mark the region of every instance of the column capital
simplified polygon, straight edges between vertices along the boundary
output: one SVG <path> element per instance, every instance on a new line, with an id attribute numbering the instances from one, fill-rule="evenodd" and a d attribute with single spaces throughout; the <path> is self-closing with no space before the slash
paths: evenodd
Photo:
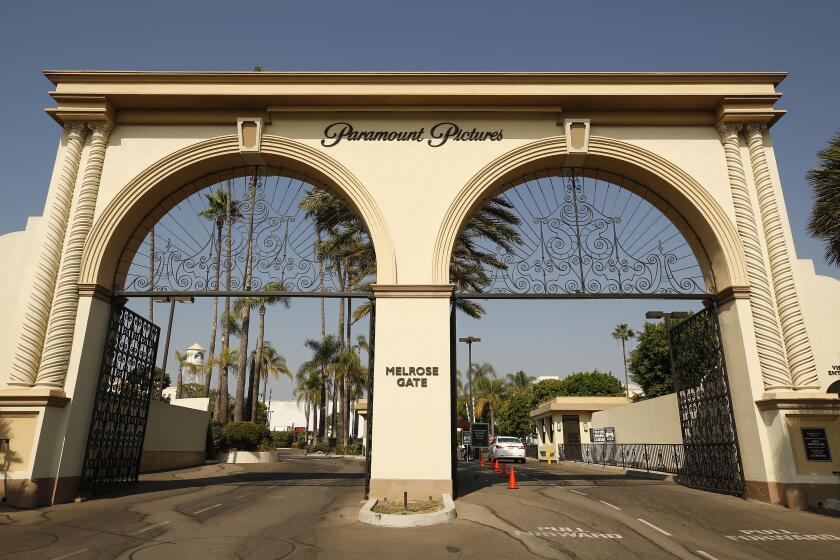
<path id="1" fill-rule="evenodd" d="M 716 128 L 720 136 L 721 143 L 724 143 L 732 137 L 736 137 L 743 126 L 742 123 L 725 122 L 721 122 L 717 124 Z"/>
<path id="2" fill-rule="evenodd" d="M 98 120 L 94 121 L 87 121 L 86 126 L 94 133 L 99 133 L 105 135 L 109 134 L 114 127 L 113 123 L 107 120 Z"/>
<path id="3" fill-rule="evenodd" d="M 82 137 L 82 138 L 86 135 L 87 131 L 86 123 L 83 121 L 70 121 L 63 124 L 63 128 L 67 131 L 68 136 L 71 135 L 76 135 Z"/>
<path id="4" fill-rule="evenodd" d="M 762 136 L 768 128 L 765 123 L 746 123 L 744 126 L 744 130 L 747 136 L 757 134 Z"/>

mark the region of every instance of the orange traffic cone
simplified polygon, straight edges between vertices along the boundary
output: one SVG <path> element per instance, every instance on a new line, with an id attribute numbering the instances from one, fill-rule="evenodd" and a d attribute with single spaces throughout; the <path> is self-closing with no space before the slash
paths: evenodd
<path id="1" fill-rule="evenodd" d="M 494 459 L 494 470 L 497 472 L 501 471 L 500 470 L 499 463 L 497 459 Z"/>
<path id="2" fill-rule="evenodd" d="M 508 475 L 506 469 L 505 464 L 502 464 L 501 467 L 501 471 L 500 473 L 503 478 Z"/>
<path id="3" fill-rule="evenodd" d="M 484 455 L 482 454 L 480 457 L 480 467 L 484 467 L 485 465 L 484 459 Z"/>
<path id="4" fill-rule="evenodd" d="M 516 489 L 518 488 L 516 480 L 515 475 L 514 467 L 512 466 L 510 470 L 510 474 L 508 484 L 508 488 L 511 489 Z"/>

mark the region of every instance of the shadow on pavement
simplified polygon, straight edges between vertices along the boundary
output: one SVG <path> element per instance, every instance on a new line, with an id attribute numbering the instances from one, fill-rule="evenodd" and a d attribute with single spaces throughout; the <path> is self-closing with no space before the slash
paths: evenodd
<path id="1" fill-rule="evenodd" d="M 89 499 L 93 500 L 106 498 L 110 499 L 132 495 L 181 489 L 221 485 L 276 486 L 311 486 L 334 487 L 364 486 L 365 472 L 343 472 L 326 470 L 310 471 L 278 471 L 252 472 L 246 471 L 221 474 L 216 471 L 209 471 L 206 476 L 194 476 L 197 471 L 176 471 L 160 472 L 141 475 L 141 479 L 134 485 L 96 491 Z M 190 478 L 178 478 L 177 474 L 188 474 Z"/>
<path id="2" fill-rule="evenodd" d="M 554 467 L 538 466 L 530 464 L 523 467 L 517 464 L 504 463 L 507 471 L 513 466 L 516 473 L 517 484 L 524 486 L 580 486 L 595 485 L 600 486 L 651 485 L 674 484 L 628 473 L 604 472 L 577 472 L 573 473 L 558 471 L 552 472 Z M 488 466 L 482 467 L 476 462 L 458 462 L 458 497 L 462 498 L 476 491 L 495 486 L 507 486 L 508 478 L 501 475 Z"/>

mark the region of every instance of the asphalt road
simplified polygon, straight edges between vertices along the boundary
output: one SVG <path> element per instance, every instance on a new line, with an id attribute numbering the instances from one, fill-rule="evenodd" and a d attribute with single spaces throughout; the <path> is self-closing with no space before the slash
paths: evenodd
<path id="1" fill-rule="evenodd" d="M 134 493 L 114 494 L 78 504 L 68 504 L 32 511 L 0 510 L 0 558 L 75 559 L 163 559 L 393 558 L 401 560 L 447 558 L 498 558 L 623 559 L 627 558 L 776 559 L 834 558 L 840 556 L 840 519 L 785 509 L 687 489 L 672 483 L 635 478 L 571 465 L 516 465 L 521 488 L 510 491 L 498 474 L 473 464 L 460 464 L 459 475 L 463 497 L 457 501 L 458 519 L 446 525 L 411 529 L 386 529 L 361 524 L 356 520 L 363 493 L 363 462 L 353 459 L 290 456 L 270 465 L 220 465 L 143 476 Z"/>

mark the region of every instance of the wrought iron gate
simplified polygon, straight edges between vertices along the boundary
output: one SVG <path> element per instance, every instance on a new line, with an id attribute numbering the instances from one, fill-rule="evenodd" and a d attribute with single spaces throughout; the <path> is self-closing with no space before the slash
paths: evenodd
<path id="1" fill-rule="evenodd" d="M 160 331 L 159 327 L 123 306 L 115 304 L 112 309 L 96 391 L 79 491 L 85 495 L 102 488 L 137 483 L 150 400 L 153 391 L 154 375 Z"/>
<path id="2" fill-rule="evenodd" d="M 745 492 L 743 472 L 716 310 L 714 304 L 671 328 L 669 334 L 674 374 L 674 387 L 677 393 L 685 457 L 679 477 L 682 484 L 699 489 L 744 497 Z"/>

